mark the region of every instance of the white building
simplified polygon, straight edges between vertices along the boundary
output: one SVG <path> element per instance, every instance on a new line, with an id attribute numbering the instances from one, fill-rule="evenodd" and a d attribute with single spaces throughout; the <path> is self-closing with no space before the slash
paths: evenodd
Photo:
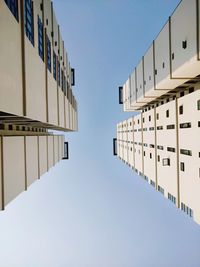
<path id="1" fill-rule="evenodd" d="M 176 205 L 176 207 L 181 209 L 194 219 L 198 223 L 200 223 L 200 144 L 199 138 L 200 134 L 200 16 L 200 5 L 199 1 L 193 0 L 182 0 L 160 32 L 150 47 L 123 86 L 119 91 L 120 95 L 119 98 L 123 104 L 124 111 L 139 111 L 138 115 L 120 123 L 117 126 L 117 155 L 153 186 Z"/>

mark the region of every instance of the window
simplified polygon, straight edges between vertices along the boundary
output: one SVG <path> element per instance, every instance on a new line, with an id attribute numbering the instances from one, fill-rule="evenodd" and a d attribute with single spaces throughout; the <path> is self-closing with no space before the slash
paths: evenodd
<path id="1" fill-rule="evenodd" d="M 143 152 L 144 154 L 145 157 L 145 151 Z"/>
<path id="2" fill-rule="evenodd" d="M 182 123 L 180 124 L 180 128 L 191 128 L 191 123 L 187 122 L 188 123 Z"/>
<path id="3" fill-rule="evenodd" d="M 154 129 L 154 127 L 149 127 L 149 131 L 153 131 Z"/>
<path id="4" fill-rule="evenodd" d="M 24 5 L 25 21 L 25 29 L 26 35 L 34 47 L 34 25 L 33 8 L 33 4 L 32 0 L 25 0 L 24 3 L 25 7 Z"/>
<path id="5" fill-rule="evenodd" d="M 163 150 L 165 148 L 163 146 L 157 145 L 157 149 Z"/>
<path id="6" fill-rule="evenodd" d="M 154 145 L 152 144 L 149 145 L 150 148 L 154 148 Z"/>
<path id="7" fill-rule="evenodd" d="M 139 121 L 138 119 L 138 123 L 139 125 Z"/>
<path id="8" fill-rule="evenodd" d="M 53 52 L 53 76 L 55 80 L 57 80 L 57 76 L 56 78 L 57 75 L 56 76 L 57 73 L 56 69 L 57 67 L 57 57 L 54 51 Z"/>
<path id="9" fill-rule="evenodd" d="M 163 130 L 163 126 L 157 126 L 157 130 Z"/>
<path id="10" fill-rule="evenodd" d="M 51 43 L 49 38 L 48 37 L 47 35 L 47 66 L 49 71 L 51 72 Z"/>
<path id="11" fill-rule="evenodd" d="M 164 189 L 160 186 L 158 184 L 158 191 L 164 195 Z"/>
<path id="12" fill-rule="evenodd" d="M 181 171 L 183 171 L 184 173 L 185 169 L 185 164 L 182 162 L 180 162 L 180 167 Z"/>
<path id="13" fill-rule="evenodd" d="M 168 158 L 164 158 L 162 161 L 162 165 L 165 166 L 170 166 L 170 159 Z"/>
<path id="14" fill-rule="evenodd" d="M 157 113 L 156 115 L 157 121 L 159 118 L 159 113 Z"/>
<path id="15" fill-rule="evenodd" d="M 58 84 L 60 87 L 60 62 L 58 60 L 58 75 L 57 73 L 58 80 Z"/>
<path id="16" fill-rule="evenodd" d="M 160 155 L 158 155 L 157 158 L 158 158 L 158 162 L 160 162 Z"/>
<path id="17" fill-rule="evenodd" d="M 149 123 L 151 120 L 151 116 L 149 116 Z"/>
<path id="18" fill-rule="evenodd" d="M 152 153 L 150 153 L 150 159 L 152 159 Z"/>
<path id="19" fill-rule="evenodd" d="M 39 16 L 38 17 L 38 51 L 39 55 L 44 62 L 44 39 L 43 28 L 43 24 Z"/>
<path id="20" fill-rule="evenodd" d="M 61 70 L 61 86 L 62 92 L 64 89 L 64 76 L 62 68 Z"/>
<path id="21" fill-rule="evenodd" d="M 155 187 L 155 182 L 152 180 L 150 180 L 150 184 L 154 187 Z"/>
<path id="22" fill-rule="evenodd" d="M 146 176 L 144 176 L 144 180 L 148 182 L 148 177 Z"/>
<path id="23" fill-rule="evenodd" d="M 145 122 L 145 118 L 143 118 L 143 124 Z"/>
<path id="24" fill-rule="evenodd" d="M 179 113 L 180 115 L 183 114 L 183 105 L 179 106 Z"/>
<path id="25" fill-rule="evenodd" d="M 5 2 L 8 7 L 16 19 L 18 21 L 19 21 L 18 6 L 18 0 L 5 0 Z"/>
<path id="26" fill-rule="evenodd" d="M 176 204 L 176 198 L 172 195 L 169 193 L 168 194 L 168 198 L 171 202 L 172 200 L 172 203 Z"/>
<path id="27" fill-rule="evenodd" d="M 198 127 L 200 127 L 200 121 L 198 121 Z"/>
<path id="28" fill-rule="evenodd" d="M 193 217 L 193 210 L 187 206 L 182 202 L 181 203 L 181 210 L 185 212 L 185 213 L 191 217 Z"/>
<path id="29" fill-rule="evenodd" d="M 182 154 L 192 156 L 192 151 L 191 150 L 181 149 L 180 150 L 180 154 Z"/>
<path id="30" fill-rule="evenodd" d="M 169 110 L 166 110 L 166 116 L 168 119 L 169 115 Z"/>
<path id="31" fill-rule="evenodd" d="M 175 129 L 175 125 L 173 124 L 169 125 L 168 124 L 166 128 L 169 129 Z"/>
<path id="32" fill-rule="evenodd" d="M 194 88 L 192 87 L 190 88 L 189 89 L 189 93 L 193 93 L 194 92 Z"/>
<path id="33" fill-rule="evenodd" d="M 184 95 L 184 91 L 180 92 L 180 97 L 183 97 Z"/>
<path id="34" fill-rule="evenodd" d="M 197 110 L 200 110 L 200 100 L 198 100 L 197 103 Z"/>
<path id="35" fill-rule="evenodd" d="M 175 152 L 175 148 L 171 147 L 167 147 L 167 151 L 171 152 Z"/>

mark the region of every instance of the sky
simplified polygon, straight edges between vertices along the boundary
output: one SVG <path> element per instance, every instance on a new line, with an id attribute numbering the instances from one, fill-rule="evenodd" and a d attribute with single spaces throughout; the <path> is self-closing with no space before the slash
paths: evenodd
<path id="1" fill-rule="evenodd" d="M 200 267 L 200 227 L 150 186 L 119 160 L 112 155 L 112 138 L 116 136 L 116 124 L 120 121 L 128 118 L 135 113 L 124 113 L 118 102 L 118 86 L 122 85 L 125 81 L 160 30 L 179 1 L 174 0 L 53 0 L 54 6 L 65 44 L 72 65 L 76 71 L 76 85 L 73 90 L 78 102 L 79 122 L 79 132 L 66 134 L 70 147 L 70 159 L 59 163 L 7 206 L 6 210 L 0 213 L 0 267 L 158 267 Z"/>

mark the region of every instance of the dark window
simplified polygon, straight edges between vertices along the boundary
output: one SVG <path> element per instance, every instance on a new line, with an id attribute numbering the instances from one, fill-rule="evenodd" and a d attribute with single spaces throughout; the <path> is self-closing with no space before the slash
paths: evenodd
<path id="1" fill-rule="evenodd" d="M 191 128 L 191 123 L 187 122 L 188 123 L 182 123 L 180 124 L 180 128 Z"/>
<path id="2" fill-rule="evenodd" d="M 39 16 L 38 17 L 38 51 L 39 55 L 44 62 L 44 39 L 43 28 L 43 24 Z"/>
<path id="3" fill-rule="evenodd" d="M 173 124 L 171 125 L 167 125 L 167 127 L 165 128 L 170 129 L 175 129 L 175 125 Z"/>
<path id="4" fill-rule="evenodd" d="M 164 189 L 160 186 L 158 184 L 158 191 L 164 195 Z"/>
<path id="5" fill-rule="evenodd" d="M 25 21 L 25 29 L 26 35 L 34 47 L 34 25 L 33 8 L 33 2 L 30 0 L 24 0 L 24 3 L 25 7 L 24 5 Z"/>
<path id="6" fill-rule="evenodd" d="M 62 92 L 64 89 L 64 76 L 62 68 L 61 70 L 61 86 Z"/>
<path id="7" fill-rule="evenodd" d="M 168 158 L 164 158 L 162 161 L 162 165 L 165 166 L 170 166 L 170 159 Z"/>
<path id="8" fill-rule="evenodd" d="M 56 76 L 57 73 L 56 69 L 57 67 L 57 57 L 54 51 L 53 52 L 53 76 L 55 80 L 57 80 L 57 76 L 56 78 L 57 75 Z"/>
<path id="9" fill-rule="evenodd" d="M 8 7 L 16 19 L 18 21 L 19 21 L 18 6 L 18 0 L 5 0 L 5 2 Z"/>
<path id="10" fill-rule="evenodd" d="M 151 116 L 149 116 L 149 121 L 151 121 Z"/>
<path id="11" fill-rule="evenodd" d="M 150 153 L 150 159 L 152 159 L 152 153 Z"/>
<path id="12" fill-rule="evenodd" d="M 168 119 L 169 115 L 169 110 L 166 110 L 166 116 Z"/>
<path id="13" fill-rule="evenodd" d="M 192 151 L 191 150 L 181 149 L 180 150 L 180 154 L 182 154 L 192 156 Z"/>
<path id="14" fill-rule="evenodd" d="M 139 125 L 139 121 L 138 119 L 138 123 Z"/>
<path id="15" fill-rule="evenodd" d="M 159 113 L 157 113 L 156 115 L 157 121 L 159 118 Z"/>
<path id="16" fill-rule="evenodd" d="M 175 148 L 171 147 L 167 147 L 167 151 L 171 152 L 175 152 Z"/>
<path id="17" fill-rule="evenodd" d="M 157 149 L 163 150 L 165 148 L 163 146 L 159 145 L 157 145 Z"/>
<path id="18" fill-rule="evenodd" d="M 183 97 L 184 95 L 184 91 L 180 92 L 180 97 Z"/>
<path id="19" fill-rule="evenodd" d="M 145 118 L 143 118 L 143 124 L 145 122 Z"/>
<path id="20" fill-rule="evenodd" d="M 145 155 L 145 150 L 144 152 L 144 157 Z"/>
<path id="21" fill-rule="evenodd" d="M 154 127 L 149 127 L 149 131 L 153 131 L 154 129 Z"/>
<path id="22" fill-rule="evenodd" d="M 176 203 L 176 198 L 172 195 L 169 193 L 168 194 L 168 199 L 174 203 L 175 205 Z"/>
<path id="23" fill-rule="evenodd" d="M 149 145 L 150 148 L 154 148 L 154 145 L 152 144 Z"/>
<path id="24" fill-rule="evenodd" d="M 158 158 L 158 162 L 160 162 L 160 155 L 158 155 L 157 158 Z"/>
<path id="25" fill-rule="evenodd" d="M 185 212 L 185 213 L 191 217 L 193 217 L 193 210 L 187 206 L 183 203 L 181 201 L 181 210 Z"/>
<path id="26" fill-rule="evenodd" d="M 179 113 L 180 115 L 183 114 L 183 105 L 181 106 L 179 106 Z"/>
<path id="27" fill-rule="evenodd" d="M 197 103 L 197 110 L 200 110 L 200 100 L 198 100 Z"/>
<path id="28" fill-rule="evenodd" d="M 49 38 L 48 37 L 47 35 L 47 66 L 49 71 L 51 72 L 51 43 Z"/>
<path id="29" fill-rule="evenodd" d="M 182 162 L 180 162 L 180 167 L 181 171 L 183 171 L 184 173 L 185 169 L 185 164 Z"/>
<path id="30" fill-rule="evenodd" d="M 154 188 L 155 186 L 155 182 L 151 180 L 150 179 L 150 183 Z"/>
<path id="31" fill-rule="evenodd" d="M 194 88 L 192 87 L 190 88 L 189 89 L 189 93 L 190 93 L 194 92 Z"/>
<path id="32" fill-rule="evenodd" d="M 157 130 L 163 130 L 163 126 L 157 126 Z"/>
<path id="33" fill-rule="evenodd" d="M 60 62 L 58 60 L 58 75 L 57 73 L 58 80 L 58 84 L 60 87 Z"/>

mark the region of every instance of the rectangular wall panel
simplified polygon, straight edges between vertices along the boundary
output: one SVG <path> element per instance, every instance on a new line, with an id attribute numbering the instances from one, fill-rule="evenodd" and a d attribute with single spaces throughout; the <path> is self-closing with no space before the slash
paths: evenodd
<path id="1" fill-rule="evenodd" d="M 27 186 L 30 186 L 34 181 L 38 179 L 38 169 L 39 165 L 38 150 L 38 137 L 36 136 L 27 136 L 25 137 L 26 141 L 26 162 L 27 180 Z"/>
<path id="2" fill-rule="evenodd" d="M 6 205 L 23 191 L 25 190 L 25 165 L 24 144 L 24 137 L 18 137 L 10 136 L 8 137 L 3 137 L 3 158 L 4 166 L 3 164 L 4 172 L 4 199 L 5 205 Z"/>

